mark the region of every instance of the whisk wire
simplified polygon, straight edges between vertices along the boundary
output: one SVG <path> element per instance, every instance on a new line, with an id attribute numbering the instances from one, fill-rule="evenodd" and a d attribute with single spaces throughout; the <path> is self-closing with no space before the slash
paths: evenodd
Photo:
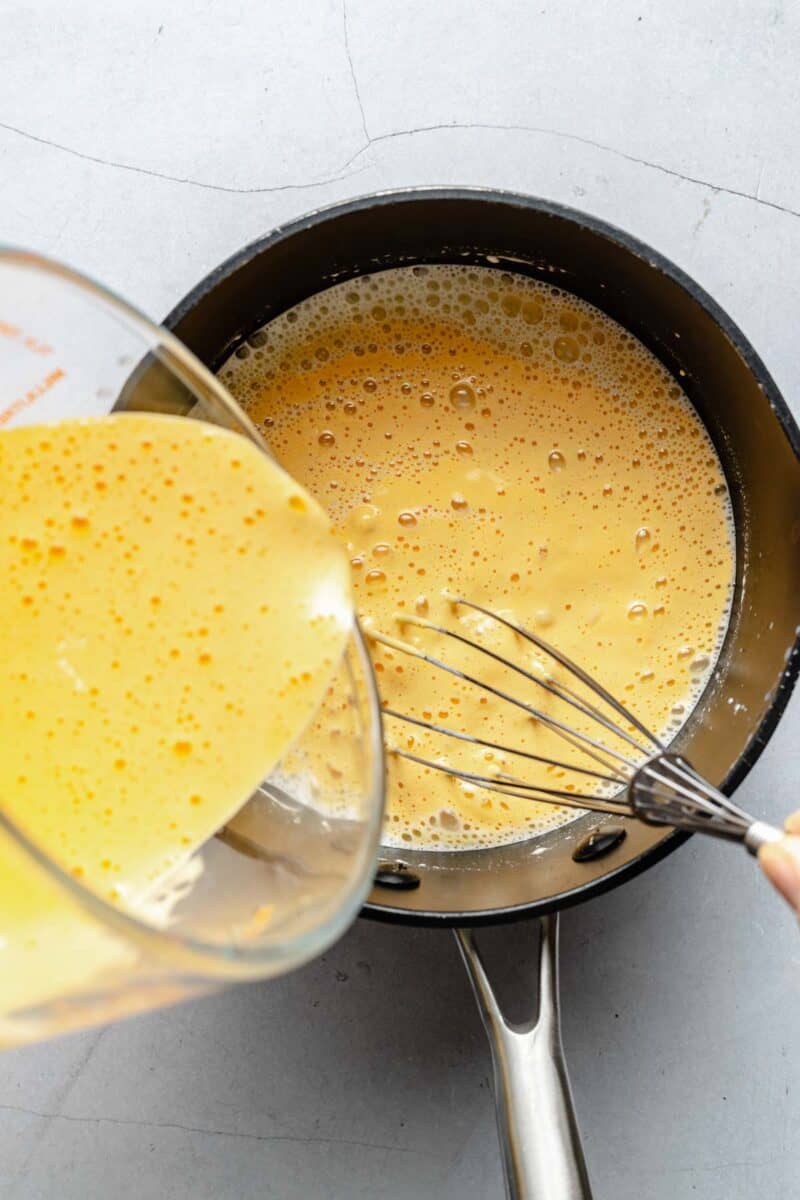
<path id="1" fill-rule="evenodd" d="M 471 735 L 388 708 L 384 708 L 382 714 L 445 736 L 505 754 L 510 754 L 564 770 L 571 770 L 607 783 L 625 784 L 627 780 L 621 775 L 609 775 L 587 768 L 546 757 L 518 747 L 513 747 L 476 736 Z"/>
<path id="2" fill-rule="evenodd" d="M 531 784 L 509 778 L 487 776 L 453 767 L 399 748 L 392 748 L 391 753 L 425 768 L 436 770 L 462 781 L 497 793 L 519 798 L 557 800 L 559 804 L 584 810 L 589 798 L 566 790 Z M 611 798 L 607 799 L 597 798 L 596 810 L 616 814 L 626 811 L 622 805 Z"/>
<path id="3" fill-rule="evenodd" d="M 517 673 L 545 691 L 568 704 L 626 742 L 639 753 L 648 753 L 646 749 L 624 730 L 615 725 L 592 704 L 577 695 L 570 689 L 552 678 L 541 678 L 526 668 L 487 646 L 473 640 L 458 632 L 415 615 L 401 617 L 402 622 L 431 630 L 476 650 L 508 669 Z M 521 629 L 498 615 L 497 620 L 509 628 L 521 633 Z M 541 649 L 547 645 L 543 642 L 533 642 Z"/>
<path id="4" fill-rule="evenodd" d="M 444 737 L 546 766 L 561 773 L 571 772 L 592 783 L 619 787 L 611 796 L 525 780 L 502 770 L 490 774 L 463 768 L 392 745 L 390 752 L 423 768 L 438 771 L 467 784 L 516 799 L 540 800 L 562 806 L 617 815 L 633 815 L 650 824 L 705 832 L 724 839 L 742 842 L 754 854 L 760 846 L 781 836 L 775 828 L 753 818 L 700 775 L 684 757 L 668 752 L 664 743 L 592 676 L 544 639 L 502 614 L 463 597 L 442 593 L 452 605 L 466 607 L 506 627 L 550 658 L 611 709 L 626 727 L 620 727 L 592 702 L 552 676 L 542 679 L 522 665 L 460 632 L 421 617 L 405 615 L 397 617 L 402 624 L 412 623 L 465 646 L 528 680 L 599 726 L 636 752 L 636 760 L 600 739 L 515 696 L 499 686 L 448 663 L 410 643 L 383 633 L 371 633 L 373 640 L 389 648 L 410 655 L 517 708 L 601 766 L 602 770 L 497 742 L 392 709 L 383 709 L 386 716 Z M 646 747 L 628 731 L 632 728 L 648 742 Z"/>
<path id="5" fill-rule="evenodd" d="M 560 731 L 571 738 L 576 738 L 590 747 L 617 760 L 632 769 L 636 767 L 635 761 L 605 745 L 589 735 L 575 730 L 557 718 L 495 686 L 445 662 L 408 643 L 396 638 L 372 631 L 371 636 L 374 641 L 422 660 L 454 677 L 478 687 L 521 710 L 555 731 Z M 476 649 L 486 650 L 478 644 L 462 638 Z"/>
<path id="6" fill-rule="evenodd" d="M 632 725 L 662 753 L 667 747 L 633 714 L 609 692 L 580 666 L 540 636 L 504 616 L 463 597 L 452 596 L 446 593 L 447 598 L 453 603 L 467 607 L 480 612 L 508 628 L 550 656 L 568 671 L 575 675 L 582 683 L 602 699 L 623 719 Z"/>

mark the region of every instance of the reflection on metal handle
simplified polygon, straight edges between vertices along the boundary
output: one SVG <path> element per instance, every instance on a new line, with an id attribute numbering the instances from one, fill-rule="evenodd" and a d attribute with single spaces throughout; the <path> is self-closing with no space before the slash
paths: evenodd
<path id="1" fill-rule="evenodd" d="M 752 855 L 757 855 L 762 846 L 781 841 L 784 835 L 782 831 L 763 821 L 754 821 L 747 830 L 743 843 Z"/>
<path id="2" fill-rule="evenodd" d="M 492 1051 L 497 1116 L 509 1200 L 592 1200 L 562 1049 L 558 993 L 558 916 L 542 919 L 539 955 L 539 1016 L 522 1026 L 509 1024 L 501 1011 L 470 929 L 456 930 L 459 947 L 469 974 Z"/>

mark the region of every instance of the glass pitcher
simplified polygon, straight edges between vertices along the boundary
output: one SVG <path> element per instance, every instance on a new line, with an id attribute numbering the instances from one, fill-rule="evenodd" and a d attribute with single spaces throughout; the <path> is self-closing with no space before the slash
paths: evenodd
<path id="1" fill-rule="evenodd" d="M 238 981 L 274 977 L 314 957 L 341 935 L 357 914 L 371 882 L 383 811 L 384 773 L 380 707 L 368 653 L 356 619 L 331 689 L 308 729 L 234 817 L 193 855 L 182 874 L 179 895 L 166 924 L 115 907 L 61 868 L 8 815 L 0 795 L 0 850 L 23 888 L 38 889 L 64 938 L 55 961 L 43 962 L 35 945 L 27 945 L 32 977 L 4 981 L 3 954 L 26 930 L 0 915 L 0 1049 L 164 1005 Z M 113 294 L 66 267 L 25 252 L 0 248 L 0 430 L 17 425 L 49 423 L 70 417 L 103 415 L 122 409 L 168 413 L 218 424 L 252 439 L 268 454 L 267 445 L 214 377 L 173 335 L 153 324 Z M 338 776 L 321 778 L 311 750 L 318 730 L 333 718 L 332 704 L 343 751 Z"/>

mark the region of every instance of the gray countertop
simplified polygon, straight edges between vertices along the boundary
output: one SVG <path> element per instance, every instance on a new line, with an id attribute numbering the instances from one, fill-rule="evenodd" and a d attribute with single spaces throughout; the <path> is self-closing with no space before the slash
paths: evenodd
<path id="1" fill-rule="evenodd" d="M 27 245 L 77 264 L 159 318 L 204 273 L 247 241 L 310 208 L 371 190 L 418 183 L 485 184 L 526 191 L 574 205 L 625 227 L 672 258 L 715 296 L 749 336 L 799 414 L 800 144 L 800 7 L 780 0 L 644 2 L 391 0 L 140 1 L 132 5 L 43 2 L 0 6 L 0 241 Z M 361 923 L 321 960 L 282 981 L 251 986 L 108 1029 L 6 1054 L 0 1061 L 0 1194 L 4 1200 L 82 1200 L 86 1197 L 334 1200 L 493 1200 L 503 1194 L 485 1040 L 452 939 L 446 934 Z M 597 1200 L 739 1200 L 800 1194 L 800 934 L 744 854 L 696 839 L 643 878 L 563 917 L 564 1037 Z M 800 696 L 795 698 L 769 748 L 740 793 L 746 806 L 775 819 L 800 804 Z M 485 935 L 509 982 L 523 994 L 528 927 Z"/>

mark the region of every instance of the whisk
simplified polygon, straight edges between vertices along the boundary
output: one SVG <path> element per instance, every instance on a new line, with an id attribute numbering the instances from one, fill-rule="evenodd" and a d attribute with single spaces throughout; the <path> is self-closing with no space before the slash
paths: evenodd
<path id="1" fill-rule="evenodd" d="M 762 845 L 780 840 L 782 833 L 766 822 L 754 819 L 701 776 L 682 755 L 670 753 L 666 745 L 620 702 L 582 668 L 541 637 L 503 615 L 465 598 L 443 593 L 454 609 L 467 608 L 509 629 L 561 667 L 593 696 L 589 699 L 548 672 L 542 678 L 511 659 L 456 630 L 412 614 L 397 618 L 404 624 L 414 624 L 472 649 L 531 682 L 590 721 L 591 734 L 483 679 L 394 636 L 371 631 L 371 639 L 387 647 L 412 656 L 511 705 L 542 724 L 584 754 L 581 765 L 496 742 L 386 707 L 384 716 L 457 741 L 534 762 L 581 778 L 584 790 L 535 783 L 504 771 L 489 775 L 434 760 L 388 743 L 389 752 L 429 769 L 439 771 L 471 785 L 508 796 L 618 815 L 633 815 L 645 823 L 703 833 L 741 843 L 754 855 Z M 584 789 L 593 785 L 598 794 Z"/>

